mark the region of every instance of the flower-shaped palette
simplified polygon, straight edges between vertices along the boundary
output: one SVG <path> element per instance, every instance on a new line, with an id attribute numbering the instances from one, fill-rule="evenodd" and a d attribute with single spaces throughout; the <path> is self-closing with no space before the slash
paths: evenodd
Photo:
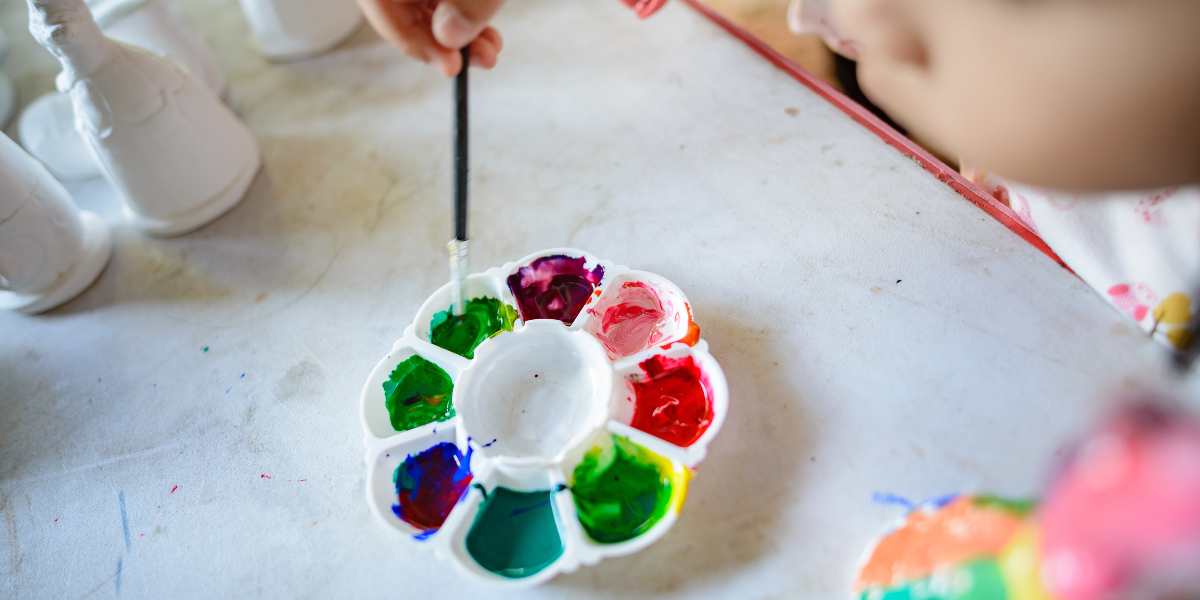
<path id="1" fill-rule="evenodd" d="M 530 586 L 608 557 L 637 552 L 662 536 L 673 524 L 683 504 L 690 475 L 724 422 L 729 398 L 724 375 L 700 338 L 684 294 L 672 283 L 656 275 L 611 264 L 579 250 L 554 248 L 468 278 L 465 314 L 452 313 L 449 284 L 430 297 L 390 353 L 373 370 L 361 395 L 361 419 L 365 434 L 368 505 L 385 523 L 430 545 L 436 554 L 480 578 L 505 586 Z"/>

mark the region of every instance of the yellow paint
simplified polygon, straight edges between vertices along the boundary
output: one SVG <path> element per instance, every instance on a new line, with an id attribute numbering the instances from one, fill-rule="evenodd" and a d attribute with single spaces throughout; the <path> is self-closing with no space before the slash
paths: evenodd
<path id="1" fill-rule="evenodd" d="M 1178 292 L 1171 294 L 1154 309 L 1153 314 L 1156 321 L 1161 324 L 1174 325 L 1187 324 L 1192 318 L 1190 307 L 1191 303 L 1189 296 Z"/>
<path id="2" fill-rule="evenodd" d="M 1035 525 L 1030 519 L 1021 524 L 1021 525 L 997 558 L 1008 593 L 1008 600 L 1056 600 L 1043 588 L 1040 577 L 1040 536 Z"/>
<path id="3" fill-rule="evenodd" d="M 672 497 L 667 509 L 677 514 L 682 510 L 686 498 L 688 484 L 692 476 L 691 471 L 681 464 L 677 464 L 658 454 L 647 450 L 641 458 L 653 463 L 662 473 L 670 473 L 672 488 Z"/>

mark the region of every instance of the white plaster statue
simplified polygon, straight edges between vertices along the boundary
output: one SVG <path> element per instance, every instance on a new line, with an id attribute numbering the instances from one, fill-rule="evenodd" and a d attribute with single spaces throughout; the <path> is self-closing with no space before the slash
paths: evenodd
<path id="1" fill-rule="evenodd" d="M 64 65 L 56 86 L 73 100 L 76 126 L 108 180 L 124 197 L 127 216 L 136 226 L 155 236 L 179 235 L 205 225 L 236 205 L 249 187 L 262 161 L 253 135 L 217 97 L 172 60 L 109 39 L 102 34 L 83 0 L 28 0 L 32 35 Z"/>
<path id="2" fill-rule="evenodd" d="M 361 12 L 355 0 L 240 0 L 243 11 L 258 43 L 260 53 L 270 60 L 284 61 L 310 57 L 326 52 L 341 43 L 359 28 L 363 20 Z"/>
<path id="3" fill-rule="evenodd" d="M 219 96 L 224 96 L 226 83 L 224 74 L 211 50 L 200 36 L 166 0 L 89 0 L 88 4 L 101 31 L 111 39 L 165 55 L 183 66 L 204 85 Z M 75 131 L 72 103 L 69 97 L 59 93 L 49 93 L 34 101 L 22 112 L 18 125 L 19 140 L 28 152 L 41 161 L 60 181 L 79 181 L 101 176 L 101 169 L 91 158 L 85 142 Z"/>
<path id="4" fill-rule="evenodd" d="M 78 209 L 67 191 L 45 168 L 5 135 L 0 132 L 0 309 L 32 314 L 42 312 L 60 305 L 75 297 L 95 281 L 111 256 L 112 242 L 108 228 L 97 215 Z"/>

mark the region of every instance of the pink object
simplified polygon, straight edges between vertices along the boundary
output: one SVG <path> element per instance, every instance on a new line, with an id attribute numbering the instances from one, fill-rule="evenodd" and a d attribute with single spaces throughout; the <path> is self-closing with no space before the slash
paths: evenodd
<path id="1" fill-rule="evenodd" d="M 648 17 L 656 12 L 666 4 L 667 0 L 620 0 L 636 13 L 638 17 L 643 19 Z"/>
<path id="2" fill-rule="evenodd" d="M 1042 577 L 1048 589 L 1063 600 L 1093 600 L 1131 589 L 1200 592 L 1200 480 L 1200 423 L 1148 404 L 1133 406 L 1111 420 L 1077 450 L 1066 466 L 1058 473 L 1040 510 L 1044 547 Z"/>

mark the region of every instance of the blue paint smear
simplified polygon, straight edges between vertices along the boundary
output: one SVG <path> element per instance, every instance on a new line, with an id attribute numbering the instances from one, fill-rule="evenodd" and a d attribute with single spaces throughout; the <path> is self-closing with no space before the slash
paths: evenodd
<path id="1" fill-rule="evenodd" d="M 115 582 L 115 593 L 117 597 L 120 597 L 121 591 L 121 577 L 123 565 L 123 557 L 119 557 L 117 564 Z"/>
<path id="2" fill-rule="evenodd" d="M 884 492 L 876 492 L 872 494 L 871 501 L 877 503 L 888 505 L 896 505 L 901 506 L 910 511 L 923 506 L 928 506 L 936 509 L 940 509 L 958 497 L 959 493 L 953 493 L 937 496 L 915 503 L 900 495 Z"/>
<path id="3" fill-rule="evenodd" d="M 123 491 L 119 492 L 119 500 L 124 539 L 126 550 L 129 551 L 131 547 L 131 543 L 128 523 L 125 499 Z"/>

